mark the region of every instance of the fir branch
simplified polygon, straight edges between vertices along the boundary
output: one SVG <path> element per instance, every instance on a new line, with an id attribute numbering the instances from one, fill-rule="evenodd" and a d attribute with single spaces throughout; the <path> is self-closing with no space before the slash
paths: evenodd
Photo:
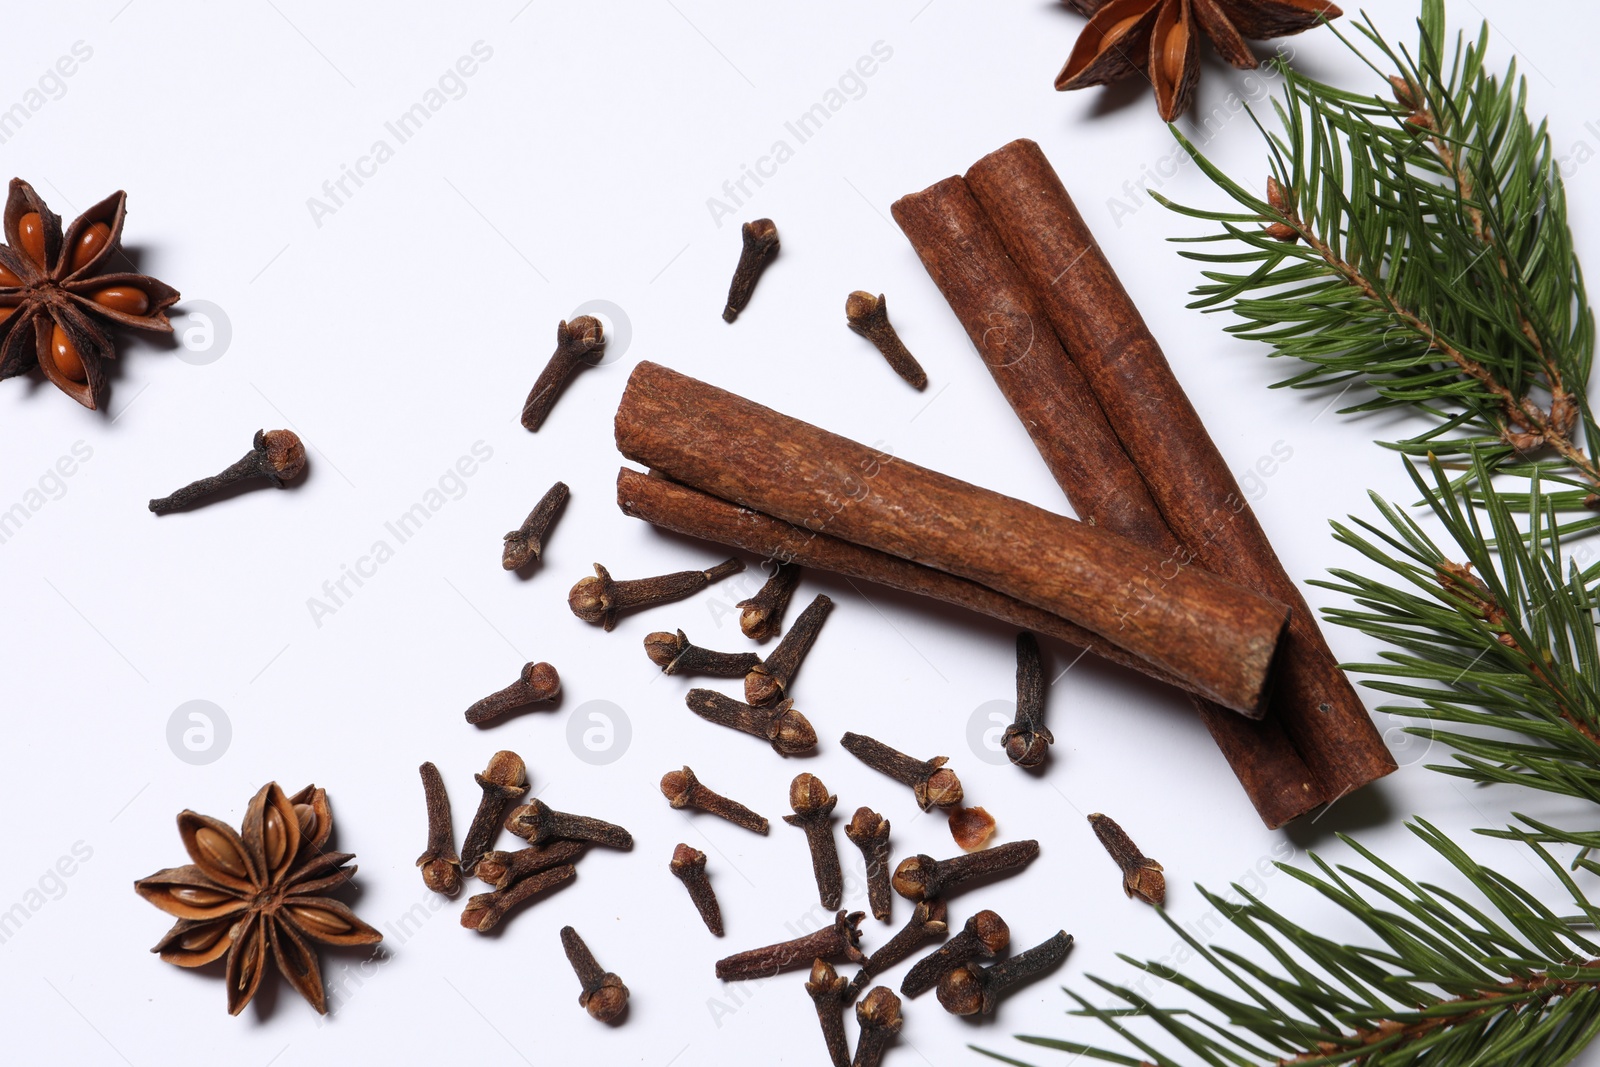
<path id="1" fill-rule="evenodd" d="M 1566 219 L 1565 198 L 1548 131 L 1527 117 L 1525 85 L 1512 68 L 1503 79 L 1484 68 L 1488 31 L 1445 56 L 1442 11 L 1425 14 L 1417 56 L 1389 46 L 1368 20 L 1357 27 L 1379 54 L 1369 65 L 1383 77 L 1384 94 L 1354 95 L 1281 66 L 1285 98 L 1273 102 L 1282 131 L 1267 134 L 1271 158 L 1265 199 L 1227 176 L 1174 130 L 1202 170 L 1245 212 L 1170 206 L 1184 214 L 1220 223 L 1221 232 L 1186 242 L 1229 244 L 1229 251 L 1185 251 L 1184 255 L 1210 265 L 1193 307 L 1231 311 L 1242 321 L 1228 328 L 1310 366 L 1280 384 L 1303 388 L 1364 383 L 1376 394 L 1347 412 L 1407 406 L 1432 420 L 1434 430 L 1390 445 L 1413 456 L 1480 453 L 1495 471 L 1529 468 L 1534 453 L 1549 451 L 1585 491 L 1559 503 L 1595 505 L 1600 468 L 1583 443 L 1596 438 L 1584 391 L 1594 350 L 1594 325 Z"/>
<path id="2" fill-rule="evenodd" d="M 1128 1067 L 1295 1065 L 1301 1067 L 1341 1064 L 1390 1067 L 1508 1064 L 1549 1067 L 1568 1062 L 1600 1029 L 1600 947 L 1507 878 L 1473 860 L 1436 827 L 1420 820 L 1409 829 L 1454 867 L 1464 884 L 1455 890 L 1414 882 L 1353 840 L 1343 839 L 1366 863 L 1334 867 L 1313 855 L 1314 873 L 1279 863 L 1279 868 L 1361 924 L 1370 935 L 1369 944 L 1342 944 L 1305 930 L 1236 884 L 1227 896 L 1200 891 L 1239 934 L 1272 950 L 1276 967 L 1261 967 L 1233 949 L 1204 944 L 1162 911 L 1163 919 L 1188 948 L 1187 956 L 1210 966 L 1204 979 L 1160 962 L 1120 958 L 1189 997 L 1190 1007 L 1162 1007 L 1134 988 L 1091 977 L 1109 1001 L 1104 1007 L 1075 992 L 1076 1014 L 1099 1019 L 1128 1042 L 1137 1055 L 1049 1037 L 1020 1036 L 1028 1044 Z M 1561 872 L 1575 908 L 1589 917 L 1597 911 L 1539 842 L 1528 833 L 1527 844 L 1552 870 Z M 1025 1062 L 987 1052 L 1008 1064 Z"/>

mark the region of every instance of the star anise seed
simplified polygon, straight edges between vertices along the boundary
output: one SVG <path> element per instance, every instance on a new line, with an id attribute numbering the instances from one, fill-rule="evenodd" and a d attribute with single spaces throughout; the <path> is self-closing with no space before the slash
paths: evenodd
<path id="1" fill-rule="evenodd" d="M 1259 61 L 1245 39 L 1268 39 L 1296 34 L 1342 14 L 1339 8 L 1326 0 L 1067 0 L 1071 7 L 1091 17 L 1054 84 L 1059 91 L 1110 83 L 1137 71 L 1152 83 L 1162 119 L 1171 123 L 1190 106 L 1199 71 L 1198 30 L 1203 31 L 1223 58 L 1239 69 L 1253 69 Z"/>
<path id="2" fill-rule="evenodd" d="M 91 410 L 103 406 L 109 384 L 102 361 L 117 356 L 108 327 L 117 325 L 170 334 L 172 328 L 164 311 L 179 299 L 179 293 L 159 280 L 136 272 L 101 272 L 116 260 L 126 261 L 119 246 L 126 213 L 126 194 L 120 191 L 88 209 L 63 232 L 61 222 L 27 182 L 13 178 L 4 213 L 5 244 L 0 246 L 0 380 L 22 374 L 37 366 L 56 387 Z"/>
<path id="3" fill-rule="evenodd" d="M 356 871 L 350 854 L 322 851 L 333 829 L 325 792 L 310 785 L 291 798 L 275 783 L 269 783 L 251 798 L 240 833 L 219 820 L 186 810 L 177 817 L 180 835 L 192 861 L 187 866 L 162 870 L 135 883 L 137 893 L 178 920 L 153 949 L 164 961 L 185 967 L 199 967 L 224 957 L 229 1013 L 237 1016 L 257 992 L 269 957 L 283 976 L 319 1013 L 327 1014 L 326 995 L 314 944 L 347 946 L 377 943 L 383 935 L 359 919 L 345 904 L 325 894 L 350 881 Z"/>

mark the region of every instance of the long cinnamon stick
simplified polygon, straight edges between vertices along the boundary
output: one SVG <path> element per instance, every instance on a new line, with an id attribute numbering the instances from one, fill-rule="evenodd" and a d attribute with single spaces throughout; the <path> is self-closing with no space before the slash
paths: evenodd
<path id="1" fill-rule="evenodd" d="M 1082 372 L 1174 534 L 1204 567 L 1290 606 L 1291 618 L 1273 704 L 1301 755 L 1330 799 L 1392 772 L 1397 767 L 1355 691 L 1328 648 L 1301 593 L 1283 569 L 1240 488 L 1178 382 L 1160 348 L 1044 154 L 1034 142 L 1020 139 L 979 161 L 966 175 L 967 183 L 1016 264 L 1032 286 L 1062 343 Z"/>
<path id="2" fill-rule="evenodd" d="M 794 523 L 966 578 L 1067 618 L 1192 684 L 1196 691 L 1245 714 L 1260 715 L 1271 663 L 1287 612 L 1284 607 L 1192 566 L 1152 580 L 1161 557 L 1116 535 L 892 457 L 648 361 L 632 373 L 615 418 L 616 443 L 625 456 L 701 490 Z"/>
<path id="3" fill-rule="evenodd" d="M 1062 640 L 1106 660 L 1181 687 L 1182 681 L 1072 622 L 968 580 L 932 568 L 805 529 L 664 478 L 620 468 L 617 481 L 617 504 L 625 514 L 671 531 L 739 549 L 784 563 L 792 563 L 927 597 Z M 1244 723 L 1250 721 L 1230 711 L 1225 714 Z"/>
<path id="4" fill-rule="evenodd" d="M 894 203 L 892 212 L 1046 462 L 1079 517 L 1153 549 L 1174 566 L 1188 559 L 1163 519 L 1141 475 L 1127 455 L 1082 374 L 1061 347 L 1033 291 L 1014 264 L 962 178 L 952 177 Z M 1248 721 L 1212 702 L 1195 697 L 1197 711 L 1264 822 L 1274 829 L 1313 809 L 1326 799 L 1274 715 Z"/>

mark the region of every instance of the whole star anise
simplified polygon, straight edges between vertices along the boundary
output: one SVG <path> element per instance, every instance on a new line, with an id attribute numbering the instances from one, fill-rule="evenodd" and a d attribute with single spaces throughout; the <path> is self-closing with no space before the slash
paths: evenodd
<path id="1" fill-rule="evenodd" d="M 1204 31 L 1223 58 L 1240 69 L 1253 69 L 1259 61 L 1245 39 L 1268 39 L 1296 34 L 1342 14 L 1341 9 L 1326 0 L 1065 0 L 1073 9 L 1091 17 L 1054 84 L 1059 91 L 1110 83 L 1138 70 L 1152 83 L 1161 117 L 1169 123 L 1189 107 L 1200 70 L 1197 28 Z"/>
<path id="2" fill-rule="evenodd" d="M 153 948 L 167 963 L 196 968 L 225 956 L 229 1014 L 237 1015 L 256 994 L 270 954 L 285 979 L 322 1014 L 328 1011 L 318 958 L 311 942 L 343 946 L 377 943 L 383 935 L 357 918 L 346 905 L 324 894 L 350 881 L 357 868 L 344 866 L 353 855 L 321 850 L 332 831 L 332 818 L 324 790 L 309 786 L 291 798 L 275 783 L 269 783 L 250 800 L 240 833 L 219 820 L 187 810 L 178 815 L 178 830 L 193 863 L 163 870 L 134 883 L 138 894 L 179 920 Z"/>
<path id="3" fill-rule="evenodd" d="M 126 212 L 124 192 L 117 192 L 84 212 L 63 234 L 60 221 L 27 182 L 13 178 L 4 214 L 5 245 L 0 245 L 0 380 L 22 374 L 38 366 L 54 385 L 86 407 L 96 410 L 104 402 L 108 383 L 101 360 L 116 358 L 116 350 L 106 326 L 117 325 L 170 333 L 172 329 L 164 310 L 179 300 L 179 292 L 152 277 L 132 272 L 99 273 L 116 259 L 122 259 L 120 240 Z"/>

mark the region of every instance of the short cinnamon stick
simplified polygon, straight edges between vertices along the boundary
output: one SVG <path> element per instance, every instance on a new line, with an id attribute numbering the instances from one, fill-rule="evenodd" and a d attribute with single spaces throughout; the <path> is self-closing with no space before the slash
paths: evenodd
<path id="1" fill-rule="evenodd" d="M 1161 556 L 1111 533 L 884 454 L 654 363 L 641 362 L 631 375 L 615 420 L 617 445 L 625 456 L 702 490 L 768 514 L 967 578 L 1069 619 L 1187 681 L 1210 698 L 1246 714 L 1261 715 L 1271 662 L 1288 610 L 1193 566 L 1152 581 Z"/>
<path id="2" fill-rule="evenodd" d="M 1059 343 L 1037 298 L 1009 256 L 962 178 L 952 177 L 894 203 L 892 212 L 1046 462 L 1078 516 L 1154 550 L 1173 568 L 1187 559 L 1083 377 Z M 1312 810 L 1326 799 L 1275 717 L 1250 722 L 1212 702 L 1195 697 L 1197 711 L 1264 822 L 1274 829 Z"/>
<path id="3" fill-rule="evenodd" d="M 1074 623 L 960 577 L 799 527 L 667 479 L 621 468 L 617 480 L 618 507 L 626 514 L 665 529 L 782 562 L 802 565 L 956 605 L 1021 628 L 1056 637 L 1104 659 L 1180 687 L 1181 681 Z"/>
<path id="4" fill-rule="evenodd" d="M 1272 706 L 1324 792 L 1333 799 L 1396 770 L 1396 764 L 1355 691 L 1329 649 L 1299 589 L 1284 570 L 1240 488 L 1173 373 L 1161 349 L 1044 154 L 1034 142 L 1020 139 L 981 160 L 965 175 L 968 184 L 1013 260 L 1032 286 L 1062 343 L 1082 372 L 1174 534 L 1202 566 L 1289 606 L 1292 613 Z"/>

